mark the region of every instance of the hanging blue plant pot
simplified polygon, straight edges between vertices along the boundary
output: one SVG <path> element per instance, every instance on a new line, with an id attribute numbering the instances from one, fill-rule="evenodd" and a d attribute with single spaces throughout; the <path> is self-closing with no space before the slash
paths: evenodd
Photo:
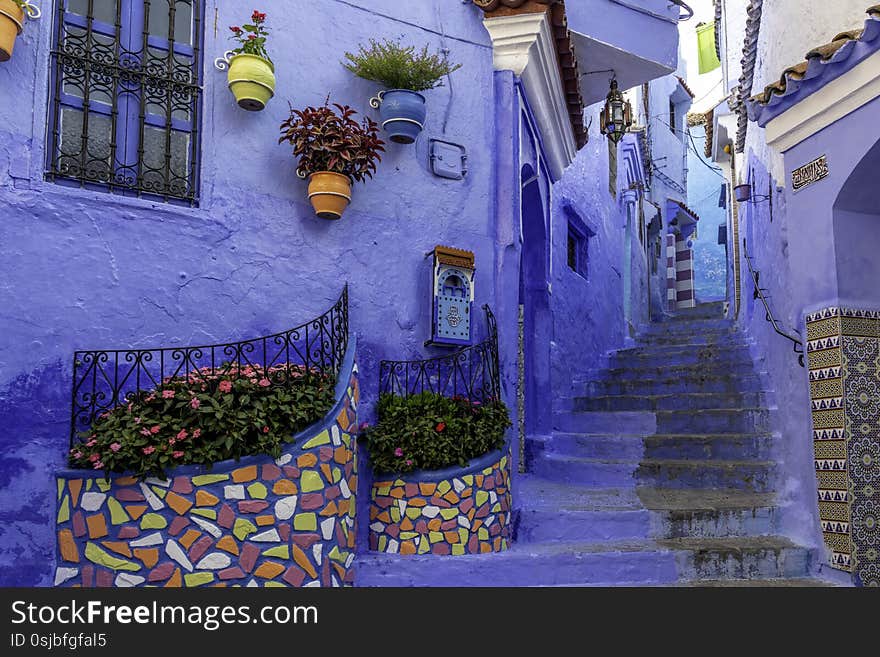
<path id="1" fill-rule="evenodd" d="M 378 98 L 371 100 L 371 105 L 380 109 L 381 122 L 385 130 L 389 133 L 391 141 L 402 144 L 410 144 L 414 142 L 424 127 L 426 116 L 425 98 L 419 93 L 407 90 L 395 89 L 378 93 Z"/>

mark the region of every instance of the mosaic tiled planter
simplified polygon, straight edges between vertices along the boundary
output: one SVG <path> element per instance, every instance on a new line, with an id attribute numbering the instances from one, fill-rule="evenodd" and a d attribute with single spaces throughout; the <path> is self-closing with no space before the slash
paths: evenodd
<path id="1" fill-rule="evenodd" d="M 369 542 L 371 550 L 388 553 L 409 554 L 458 555 L 506 551 L 510 541 L 510 514 L 511 506 L 509 449 L 505 448 L 471 462 L 470 467 L 430 472 L 418 472 L 378 480 L 373 483 L 371 493 Z"/>
<path id="2" fill-rule="evenodd" d="M 112 475 L 110 479 L 78 469 L 57 472 L 57 551 L 56 586 L 162 586 L 166 587 L 227 586 L 338 586 L 352 583 L 356 531 L 355 522 L 357 405 L 360 397 L 352 343 L 340 374 L 335 407 L 325 419 L 300 433 L 277 460 L 262 455 L 218 463 L 210 471 L 192 466 L 169 470 L 167 480 Z"/>

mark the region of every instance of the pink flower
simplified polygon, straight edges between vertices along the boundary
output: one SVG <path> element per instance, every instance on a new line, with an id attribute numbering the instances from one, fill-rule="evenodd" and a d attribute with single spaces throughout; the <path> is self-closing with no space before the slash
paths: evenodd
<path id="1" fill-rule="evenodd" d="M 150 428 L 150 433 L 155 435 L 159 432 L 161 428 L 159 424 L 154 426 Z"/>
<path id="2" fill-rule="evenodd" d="M 248 35 L 248 40 L 253 40 L 257 38 L 255 34 L 252 34 Z"/>
<path id="3" fill-rule="evenodd" d="M 162 393 L 162 397 L 165 399 L 173 399 L 175 396 L 175 392 L 172 390 L 164 390 Z"/>
<path id="4" fill-rule="evenodd" d="M 361 432 L 362 431 L 363 431 L 369 427 L 369 423 L 365 421 L 361 423 L 359 428 Z"/>
<path id="5" fill-rule="evenodd" d="M 81 459 L 83 455 L 81 451 L 76 450 L 72 452 L 72 457 L 75 459 Z"/>
<path id="6" fill-rule="evenodd" d="M 401 447 L 397 447 L 394 452 L 395 457 L 402 457 L 404 453 Z"/>
<path id="7" fill-rule="evenodd" d="M 176 436 L 177 440 L 185 440 L 188 434 L 186 430 L 182 429 Z"/>
<path id="8" fill-rule="evenodd" d="M 270 430 L 268 426 L 264 426 L 263 429 L 263 433 L 269 433 Z"/>
<path id="9" fill-rule="evenodd" d="M 96 470 L 104 468 L 104 464 L 99 460 L 93 464 L 93 469 L 97 469 Z"/>
<path id="10" fill-rule="evenodd" d="M 197 397 L 193 397 L 191 400 L 190 405 L 192 409 L 198 409 L 200 406 L 200 401 Z"/>
<path id="11" fill-rule="evenodd" d="M 145 455 L 149 455 L 155 452 L 155 447 L 151 446 L 143 447 L 142 451 Z"/>
<path id="12" fill-rule="evenodd" d="M 259 381 L 259 385 L 262 387 L 269 387 L 271 384 L 270 380 L 266 378 L 264 378 Z"/>
<path id="13" fill-rule="evenodd" d="M 168 444 L 173 446 L 174 445 L 177 443 L 176 439 L 172 437 L 168 439 Z"/>
<path id="14" fill-rule="evenodd" d="M 140 434 L 148 437 L 152 435 L 149 429 L 148 429 L 145 428 L 140 431 Z"/>
<path id="15" fill-rule="evenodd" d="M 184 452 L 182 451 L 174 451 L 171 455 L 175 458 L 181 458 L 184 456 Z"/>
<path id="16" fill-rule="evenodd" d="M 232 381 L 225 380 L 220 382 L 219 387 L 220 391 L 224 393 L 229 393 L 232 389 Z"/>
<path id="17" fill-rule="evenodd" d="M 413 461 L 409 459 L 407 459 L 405 463 L 406 463 L 407 466 L 411 466 L 413 463 Z"/>
<path id="18" fill-rule="evenodd" d="M 135 424 L 140 424 L 142 420 L 140 417 L 135 417 L 134 420 Z"/>
<path id="19" fill-rule="evenodd" d="M 100 455 L 98 454 L 93 454 L 89 456 L 89 461 L 93 462 L 99 461 L 100 457 Z"/>
<path id="20" fill-rule="evenodd" d="M 446 426 L 445 422 L 441 422 L 437 424 L 436 429 L 437 432 L 442 432 L 445 430 Z"/>
<path id="21" fill-rule="evenodd" d="M 201 434 L 201 430 L 202 429 L 198 428 L 194 430 L 192 436 L 194 438 L 199 438 Z"/>
<path id="22" fill-rule="evenodd" d="M 118 452 L 121 448 L 122 447 L 120 443 L 116 442 L 115 442 L 110 445 L 111 452 L 112 450 L 114 453 Z"/>
<path id="23" fill-rule="evenodd" d="M 86 443 L 86 446 L 91 447 L 95 446 L 97 444 L 97 440 L 93 438 Z"/>
<path id="24" fill-rule="evenodd" d="M 473 406 L 479 406 L 482 404 L 478 401 L 474 401 L 472 402 Z"/>

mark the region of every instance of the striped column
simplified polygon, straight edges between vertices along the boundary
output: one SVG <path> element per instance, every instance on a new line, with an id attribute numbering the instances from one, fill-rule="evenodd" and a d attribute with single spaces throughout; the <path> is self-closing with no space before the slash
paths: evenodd
<path id="1" fill-rule="evenodd" d="M 693 252 L 687 243 L 687 238 L 678 235 L 675 244 L 675 282 L 677 309 L 690 308 L 695 306 L 693 260 Z"/>
<path id="2" fill-rule="evenodd" d="M 667 277 L 667 293 L 668 311 L 674 311 L 677 309 L 677 293 L 676 270 L 676 237 L 673 233 L 666 234 Z"/>

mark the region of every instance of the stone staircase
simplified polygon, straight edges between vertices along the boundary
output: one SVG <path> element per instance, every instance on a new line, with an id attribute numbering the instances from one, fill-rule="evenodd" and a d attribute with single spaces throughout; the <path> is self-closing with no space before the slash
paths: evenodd
<path id="1" fill-rule="evenodd" d="M 769 420 L 774 397 L 764 389 L 750 357 L 747 342 L 721 314 L 720 304 L 706 304 L 645 328 L 636 347 L 610 354 L 606 368 L 573 385 L 572 397 L 555 401 L 555 429 L 553 435 L 527 439 L 528 474 L 516 476 L 514 492 L 518 513 L 515 542 L 506 553 L 442 559 L 373 554 L 361 555 L 356 578 L 357 586 L 574 586 L 595 585 L 814 586 L 827 584 L 811 577 L 820 559 L 816 551 L 795 544 L 778 533 L 778 511 L 774 489 L 777 469 L 773 456 L 776 439 Z"/>

